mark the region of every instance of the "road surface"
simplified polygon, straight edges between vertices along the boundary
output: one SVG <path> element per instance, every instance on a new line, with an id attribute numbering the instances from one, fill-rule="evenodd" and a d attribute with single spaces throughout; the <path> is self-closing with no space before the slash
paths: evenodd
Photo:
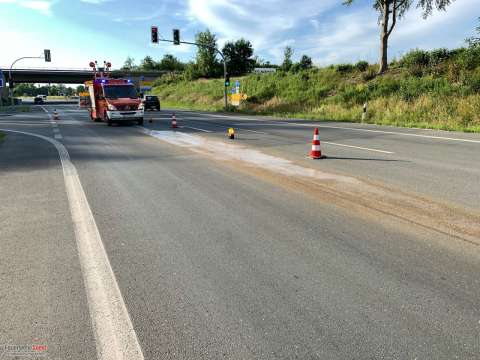
<path id="1" fill-rule="evenodd" d="M 53 106 L 36 107 L 31 113 L 0 117 L 0 131 L 7 135 L 0 143 L 0 217 L 2 221 L 0 263 L 0 359 L 9 359 L 26 352 L 25 345 L 36 345 L 36 354 L 52 359 L 237 359 L 479 359 L 480 350 L 480 237 L 478 233 L 480 165 L 476 160 L 480 147 L 480 135 L 323 122 L 315 125 L 310 122 L 177 111 L 179 130 L 170 130 L 171 111 L 149 112 L 144 126 L 113 126 L 89 121 L 86 113 L 73 105 L 58 106 L 60 120 L 52 121 Z M 314 161 L 307 158 L 314 127 L 319 126 L 325 160 Z M 225 134 L 228 127 L 235 127 L 237 138 L 229 142 Z"/>

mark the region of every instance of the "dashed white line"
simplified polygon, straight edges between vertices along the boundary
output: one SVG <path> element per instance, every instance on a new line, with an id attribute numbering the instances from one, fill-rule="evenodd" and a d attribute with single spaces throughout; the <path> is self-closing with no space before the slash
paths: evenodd
<path id="1" fill-rule="evenodd" d="M 54 127 L 53 130 L 54 133 L 58 133 L 61 131 L 57 128 L 59 127 Z"/>
<path id="2" fill-rule="evenodd" d="M 179 128 L 184 128 L 196 130 L 208 133 L 212 133 L 212 131 L 199 128 L 188 126 L 179 126 Z"/>
<path id="3" fill-rule="evenodd" d="M 5 129 L 0 129 L 3 131 L 17 133 L 40 138 L 54 145 L 58 152 L 62 166 L 66 191 L 72 219 L 86 291 L 91 320 L 97 347 L 97 356 L 99 360 L 143 360 L 144 358 L 140 345 L 106 252 L 97 226 L 76 169 L 70 159 L 68 151 L 63 144 L 51 138 L 37 134 Z"/>
<path id="4" fill-rule="evenodd" d="M 54 134 L 54 138 L 57 139 L 63 139 L 62 135 L 60 134 Z"/>
<path id="5" fill-rule="evenodd" d="M 239 128 L 239 130 L 244 131 L 255 133 L 259 134 L 270 135 L 269 133 L 258 131 L 257 131 L 243 128 Z"/>
<path id="6" fill-rule="evenodd" d="M 394 154 L 394 152 L 387 151 L 383 150 L 369 148 L 356 146 L 344 144 L 335 143 L 331 142 L 322 141 L 323 144 L 328 144 L 336 146 L 352 148 L 369 151 L 382 153 L 389 154 Z"/>

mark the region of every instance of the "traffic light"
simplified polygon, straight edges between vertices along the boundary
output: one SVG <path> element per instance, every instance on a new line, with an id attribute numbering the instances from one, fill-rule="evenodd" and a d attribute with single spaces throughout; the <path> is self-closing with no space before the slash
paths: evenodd
<path id="1" fill-rule="evenodd" d="M 45 63 L 46 62 L 51 62 L 51 54 L 49 49 L 45 49 L 44 52 Z"/>
<path id="2" fill-rule="evenodd" d="M 225 87 L 229 87 L 230 85 L 230 76 L 228 73 L 225 78 Z"/>
<path id="3" fill-rule="evenodd" d="M 151 42 L 154 43 L 158 43 L 158 27 L 154 26 L 152 26 L 151 29 Z"/>
<path id="4" fill-rule="evenodd" d="M 178 29 L 173 29 L 173 44 L 175 45 L 179 45 L 180 43 L 180 30 Z"/>

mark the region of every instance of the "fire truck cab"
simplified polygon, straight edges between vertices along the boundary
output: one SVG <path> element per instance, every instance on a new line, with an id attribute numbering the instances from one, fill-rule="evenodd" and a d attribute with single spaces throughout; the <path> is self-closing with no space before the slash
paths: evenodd
<path id="1" fill-rule="evenodd" d="M 113 122 L 132 121 L 136 121 L 139 125 L 143 125 L 144 110 L 144 106 L 136 91 L 134 84 L 128 79 L 113 79 L 109 76 L 111 64 L 105 62 L 104 68 L 97 68 L 97 62 L 91 62 L 90 65 L 93 69 L 94 73 L 94 79 L 85 83 L 90 99 L 89 110 L 91 119 L 95 121 L 105 121 L 110 127 Z"/>

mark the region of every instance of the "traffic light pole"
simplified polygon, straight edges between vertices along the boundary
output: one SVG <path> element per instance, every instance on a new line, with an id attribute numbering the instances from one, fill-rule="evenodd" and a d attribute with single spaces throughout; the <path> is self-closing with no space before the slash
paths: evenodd
<path id="1" fill-rule="evenodd" d="M 13 87 L 12 70 L 13 66 L 19 61 L 25 59 L 41 59 L 45 56 L 42 55 L 41 56 L 33 57 L 22 57 L 15 60 L 11 65 L 9 71 L 9 92 L 11 101 L 11 105 L 14 105 L 13 91 Z"/>
<path id="2" fill-rule="evenodd" d="M 203 47 L 215 50 L 220 56 L 222 58 L 224 71 L 224 107 L 226 111 L 228 107 L 227 92 L 227 88 L 226 84 L 227 78 L 227 67 L 226 60 L 224 55 L 220 50 L 215 47 L 207 45 L 196 43 L 195 42 L 179 41 L 180 44 L 184 44 L 193 45 L 200 47 Z M 158 40 L 160 41 L 174 43 L 175 43 L 173 40 L 161 39 Z"/>

